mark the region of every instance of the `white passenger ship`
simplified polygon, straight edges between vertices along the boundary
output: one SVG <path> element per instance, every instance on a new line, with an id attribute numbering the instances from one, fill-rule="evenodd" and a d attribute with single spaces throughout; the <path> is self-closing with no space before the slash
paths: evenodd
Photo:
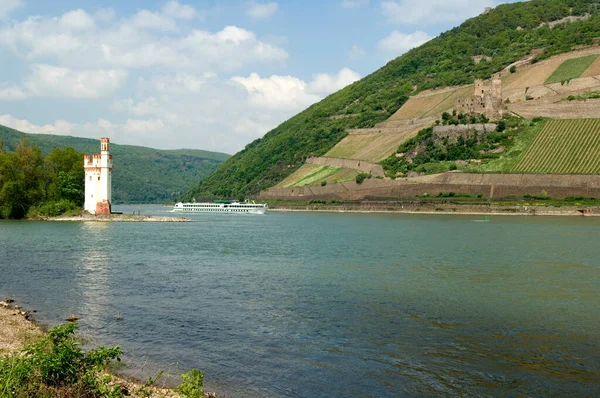
<path id="1" fill-rule="evenodd" d="M 180 202 L 175 205 L 172 211 L 175 212 L 186 212 L 199 213 L 203 212 L 218 213 L 232 213 L 241 214 L 245 213 L 254 214 L 265 214 L 268 209 L 268 204 L 259 204 L 252 202 L 226 201 L 216 201 L 211 203 L 206 202 L 204 203 L 184 203 Z"/>

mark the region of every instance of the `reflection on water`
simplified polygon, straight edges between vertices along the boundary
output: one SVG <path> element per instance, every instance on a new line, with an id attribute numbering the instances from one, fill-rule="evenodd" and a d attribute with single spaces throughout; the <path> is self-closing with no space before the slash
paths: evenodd
<path id="1" fill-rule="evenodd" d="M 110 225 L 106 223 L 86 222 L 81 225 L 81 248 L 74 260 L 78 265 L 75 280 L 82 293 L 82 299 L 80 304 L 81 312 L 86 314 L 84 322 L 89 328 L 97 330 L 103 329 L 110 311 L 109 305 L 110 299 L 110 272 L 109 265 L 111 252 L 110 248 Z"/>
<path id="2" fill-rule="evenodd" d="M 492 218 L 490 223 L 472 223 L 470 217 L 328 214 L 270 214 L 261 217 L 208 215 L 194 216 L 197 222 L 184 224 L 0 223 L 0 293 L 13 296 L 27 306 L 37 308 L 43 322 L 60 323 L 70 312 L 81 316 L 81 330 L 100 344 L 121 344 L 128 354 L 129 372 L 144 378 L 158 369 L 185 370 L 195 366 L 205 371 L 208 386 L 228 396 L 375 396 L 596 396 L 599 391 L 600 349 L 597 336 L 600 325 L 600 268 L 598 264 L 600 248 L 594 241 L 600 231 L 600 219 Z M 150 211 L 165 211 L 154 206 Z"/>

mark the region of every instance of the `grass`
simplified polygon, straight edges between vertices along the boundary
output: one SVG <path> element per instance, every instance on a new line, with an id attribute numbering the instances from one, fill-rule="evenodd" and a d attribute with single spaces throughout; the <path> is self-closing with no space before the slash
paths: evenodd
<path id="1" fill-rule="evenodd" d="M 580 119 L 576 120 L 549 120 L 515 166 L 512 171 L 517 172 L 565 174 L 600 174 L 600 119 Z"/>
<path id="2" fill-rule="evenodd" d="M 513 143 L 499 158 L 491 160 L 476 166 L 470 165 L 464 168 L 459 168 L 463 171 L 482 173 L 508 173 L 516 171 L 515 167 L 532 143 L 543 129 L 547 122 L 544 120 L 537 120 L 519 128 L 516 132 L 513 139 Z"/>
<path id="3" fill-rule="evenodd" d="M 346 182 L 355 181 L 356 175 L 358 175 L 359 171 L 352 169 L 341 168 L 337 173 L 331 175 L 324 179 L 327 183 L 339 183 Z"/>
<path id="4" fill-rule="evenodd" d="M 340 168 L 327 166 L 318 166 L 309 173 L 304 176 L 286 187 L 300 187 L 313 184 L 318 181 L 326 178 L 334 174 L 340 170 Z"/>
<path id="5" fill-rule="evenodd" d="M 565 60 L 546 80 L 545 84 L 559 83 L 566 82 L 579 77 L 587 70 L 598 57 L 598 55 L 591 55 L 589 56 Z"/>
<path id="6" fill-rule="evenodd" d="M 561 100 L 562 101 L 578 101 L 592 99 L 599 99 L 600 97 L 600 91 L 591 91 L 577 95 L 571 95 Z"/>

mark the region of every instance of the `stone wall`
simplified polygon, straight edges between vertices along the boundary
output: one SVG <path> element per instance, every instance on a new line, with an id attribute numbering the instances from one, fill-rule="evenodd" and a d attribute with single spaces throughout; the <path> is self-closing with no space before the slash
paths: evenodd
<path id="1" fill-rule="evenodd" d="M 440 193 L 454 192 L 459 194 L 482 195 L 490 197 L 541 195 L 544 190 L 550 197 L 561 198 L 572 196 L 591 197 L 600 198 L 600 175 L 579 175 L 573 176 L 561 175 L 493 174 L 445 173 L 439 175 L 391 180 L 377 179 L 369 179 L 360 184 L 349 182 L 328 185 L 323 187 L 283 188 L 272 188 L 260 193 L 261 198 L 275 198 L 293 200 L 303 199 L 308 200 L 316 199 L 325 200 L 363 200 L 368 197 L 408 197 L 426 194 L 434 196 Z"/>
<path id="2" fill-rule="evenodd" d="M 433 131 L 436 136 L 441 137 L 446 137 L 450 139 L 458 139 L 459 136 L 466 138 L 474 132 L 481 134 L 491 132 L 496 130 L 497 125 L 492 123 L 486 124 L 478 124 L 458 125 L 436 126 L 433 127 Z"/>
<path id="3" fill-rule="evenodd" d="M 375 177 L 384 177 L 384 171 L 381 165 L 376 164 L 361 160 L 335 158 L 321 157 L 314 157 L 306 159 L 306 164 L 310 164 L 317 165 L 334 167 L 351 169 L 360 171 L 364 173 L 369 173 Z"/>
<path id="4" fill-rule="evenodd" d="M 584 101 L 568 101 L 552 104 L 545 103 L 540 101 L 529 101 L 520 103 L 510 104 L 508 107 L 510 111 L 524 118 L 545 117 L 556 119 L 569 119 L 592 118 L 600 118 L 600 99 L 591 99 Z"/>

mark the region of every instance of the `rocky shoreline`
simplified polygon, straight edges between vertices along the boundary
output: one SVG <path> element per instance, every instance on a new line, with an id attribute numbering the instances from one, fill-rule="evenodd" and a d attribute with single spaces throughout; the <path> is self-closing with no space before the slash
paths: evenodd
<path id="1" fill-rule="evenodd" d="M 185 218 L 142 215 L 122 214 L 100 215 L 97 216 L 88 213 L 75 216 L 40 217 L 33 218 L 30 220 L 65 222 L 191 222 L 191 220 Z"/>
<path id="2" fill-rule="evenodd" d="M 32 313 L 14 304 L 12 299 L 7 299 L 0 302 L 0 357 L 19 351 L 25 346 L 33 343 L 38 339 L 44 336 L 46 332 L 33 318 Z M 129 392 L 130 396 L 135 396 L 139 393 L 148 398 L 180 398 L 179 394 L 173 390 L 155 385 L 148 387 L 142 381 L 128 379 L 114 374 L 110 374 L 113 380 L 113 385 L 119 385 L 123 389 Z M 216 394 L 212 392 L 205 392 L 204 398 L 217 398 Z"/>
<path id="3" fill-rule="evenodd" d="M 566 206 L 562 207 L 540 206 L 513 206 L 491 205 L 451 204 L 423 204 L 419 203 L 385 204 L 359 203 L 352 204 L 324 205 L 320 204 L 308 205 L 270 205 L 269 211 L 282 212 L 309 212 L 360 213 L 385 213 L 439 215 L 471 215 L 494 216 L 595 216 L 600 216 L 600 207 L 588 207 Z"/>

